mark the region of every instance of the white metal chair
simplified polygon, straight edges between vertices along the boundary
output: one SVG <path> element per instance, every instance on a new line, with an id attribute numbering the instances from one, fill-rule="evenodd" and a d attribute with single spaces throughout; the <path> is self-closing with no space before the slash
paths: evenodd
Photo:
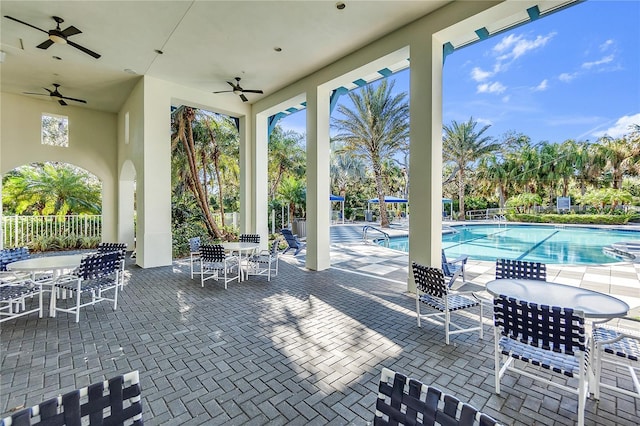
<path id="1" fill-rule="evenodd" d="M 124 285 L 125 271 L 125 261 L 127 245 L 128 244 L 124 243 L 100 242 L 97 248 L 99 253 L 105 253 L 113 251 L 117 252 L 121 255 L 119 256 L 120 262 L 120 267 L 119 280 L 120 290 L 123 290 Z"/>
<path id="2" fill-rule="evenodd" d="M 414 425 L 418 424 L 428 426 L 442 425 L 455 426 L 499 426 L 498 422 L 470 405 L 462 402 L 454 396 L 443 392 L 435 387 L 425 385 L 421 382 L 383 367 L 379 384 L 374 421 L 374 425 Z"/>
<path id="3" fill-rule="evenodd" d="M 75 323 L 79 322 L 79 314 L 81 308 L 105 301 L 113 302 L 113 310 L 117 309 L 118 290 L 120 286 L 119 276 L 121 252 L 108 252 L 89 255 L 82 258 L 79 268 L 72 274 L 60 276 L 55 282 L 54 287 L 63 291 L 64 295 L 67 290 L 74 295 L 73 300 L 64 298 L 66 307 L 58 306 L 58 297 L 54 297 L 55 290 L 52 294 L 52 308 L 53 316 L 58 312 L 64 312 L 75 315 Z M 90 300 L 82 303 L 82 294 L 90 294 Z M 106 297 L 103 293 L 113 290 L 113 297 Z"/>
<path id="4" fill-rule="evenodd" d="M 272 275 L 276 277 L 278 272 L 279 244 L 280 239 L 278 238 L 272 242 L 270 250 L 263 250 L 259 253 L 252 255 L 248 260 L 248 270 L 247 268 L 248 275 L 267 276 L 269 282 Z"/>
<path id="5" fill-rule="evenodd" d="M 228 283 L 235 280 L 240 281 L 240 261 L 237 256 L 230 254 L 226 254 L 223 246 L 218 244 L 212 245 L 201 245 L 199 258 L 200 264 L 201 286 L 204 287 L 205 280 L 213 279 L 217 281 L 222 278 L 226 290 L 228 287 Z M 235 269 L 235 275 L 232 274 Z"/>
<path id="6" fill-rule="evenodd" d="M 578 396 L 578 425 L 583 426 L 586 399 L 588 395 L 587 363 L 588 355 L 583 312 L 567 308 L 539 305 L 498 295 L 494 300 L 494 357 L 495 391 L 500 394 L 501 379 L 507 371 L 525 376 L 574 394 Z M 567 378 L 578 378 L 578 383 L 575 388 L 546 378 L 535 368 L 529 365 L 542 368 Z M 523 363 L 520 367 L 515 360 L 519 360 Z"/>
<path id="7" fill-rule="evenodd" d="M 71 391 L 40 403 L 38 405 L 20 410 L 0 420 L 0 426 L 38 426 L 91 425 L 124 425 L 143 426 L 141 391 L 138 371 L 133 371 L 120 376 L 113 377 L 103 382 L 95 383 L 83 388 Z"/>
<path id="8" fill-rule="evenodd" d="M 17 279 L 13 281 L 0 280 L 0 323 L 11 319 L 37 312 L 38 312 L 41 319 L 43 315 L 42 282 L 38 282 L 27 279 Z M 26 304 L 26 298 L 38 295 L 39 301 L 37 307 L 30 307 L 28 310 Z"/>
<path id="9" fill-rule="evenodd" d="M 611 326 L 608 324 L 594 325 L 593 334 L 593 350 L 595 378 L 594 398 L 600 400 L 600 388 L 611 390 L 631 397 L 640 398 L 640 383 L 638 379 L 640 352 L 640 331 Z M 631 382 L 630 386 L 621 387 L 622 382 L 609 377 L 603 377 L 602 369 L 604 363 L 618 370 L 625 369 Z"/>
<path id="10" fill-rule="evenodd" d="M 413 262 L 412 268 L 416 285 L 416 306 L 418 327 L 421 327 L 421 320 L 435 317 L 437 323 L 445 325 L 445 341 L 448 346 L 450 342 L 449 335 L 475 331 L 479 331 L 479 336 L 483 339 L 483 307 L 481 301 L 471 292 L 453 292 L 445 282 L 445 278 L 441 269 L 424 266 Z M 479 307 L 479 326 L 465 328 L 451 321 L 451 313 L 456 311 Z M 438 312 L 427 314 L 422 314 L 420 308 L 423 303 Z"/>
<path id="11" fill-rule="evenodd" d="M 239 237 L 239 242 L 244 242 L 255 243 L 259 244 L 260 242 L 260 235 L 258 234 L 241 234 Z"/>
<path id="12" fill-rule="evenodd" d="M 201 241 L 200 237 L 194 237 L 189 239 L 190 257 L 190 276 L 192 280 L 195 273 L 196 274 L 200 274 L 200 271 L 196 271 L 194 268 L 195 264 L 199 264 L 200 251 Z"/>
<path id="13" fill-rule="evenodd" d="M 504 259 L 496 259 L 496 279 L 510 278 L 515 279 L 528 279 L 546 281 L 546 264 L 538 262 L 531 262 L 518 260 Z"/>

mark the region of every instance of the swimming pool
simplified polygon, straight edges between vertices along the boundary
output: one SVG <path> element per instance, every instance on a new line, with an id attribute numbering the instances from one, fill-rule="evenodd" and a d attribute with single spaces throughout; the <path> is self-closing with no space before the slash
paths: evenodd
<path id="1" fill-rule="evenodd" d="M 640 231 L 561 226 L 517 225 L 465 225 L 452 227 L 456 232 L 442 235 L 442 245 L 447 256 L 453 258 L 464 254 L 473 259 L 493 261 L 498 258 L 503 258 L 562 264 L 598 264 L 618 262 L 622 259 L 603 253 L 603 247 L 622 241 L 636 241 L 640 243 Z M 408 252 L 408 237 L 390 238 L 389 247 L 398 250 Z"/>

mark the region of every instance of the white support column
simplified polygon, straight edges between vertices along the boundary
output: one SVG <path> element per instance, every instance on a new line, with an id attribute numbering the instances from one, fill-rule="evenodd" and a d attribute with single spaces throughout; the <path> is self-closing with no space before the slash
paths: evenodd
<path id="1" fill-rule="evenodd" d="M 411 184 L 409 197 L 411 201 L 409 243 L 409 272 L 411 262 L 415 262 L 441 268 L 441 256 L 442 221 L 441 212 L 442 177 L 442 43 L 429 36 L 413 42 L 410 47 L 411 68 L 410 85 L 410 160 Z M 415 283 L 410 272 L 408 280 L 408 291 L 415 292 Z"/>
<path id="2" fill-rule="evenodd" d="M 253 233 L 255 213 L 254 196 L 253 194 L 255 173 L 253 171 L 253 159 L 255 154 L 251 144 L 250 129 L 247 128 L 247 119 L 243 117 L 239 119 L 239 142 L 240 150 L 239 154 L 240 178 L 240 189 L 239 193 L 240 205 L 240 233 Z"/>
<path id="3" fill-rule="evenodd" d="M 330 219 L 328 214 L 330 193 L 329 182 L 330 177 L 329 170 L 330 149 L 329 144 L 330 91 L 322 86 L 307 92 L 307 197 L 306 201 L 307 211 L 307 232 L 306 265 L 308 269 L 320 271 L 330 268 L 330 241 L 329 224 Z"/>
<path id="4" fill-rule="evenodd" d="M 268 142 L 269 138 L 268 131 L 268 116 L 260 114 L 253 118 L 255 125 L 254 142 L 252 148 L 254 169 L 252 183 L 253 188 L 252 192 L 253 196 L 252 209 L 252 221 L 253 227 L 245 229 L 251 229 L 251 232 L 260 234 L 260 250 L 268 249 L 268 237 L 269 233 L 268 224 L 268 217 L 270 213 L 268 206 Z"/>

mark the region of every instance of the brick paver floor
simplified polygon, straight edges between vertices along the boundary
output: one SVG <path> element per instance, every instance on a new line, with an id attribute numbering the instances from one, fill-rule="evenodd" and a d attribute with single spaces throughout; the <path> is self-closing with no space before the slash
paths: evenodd
<path id="1" fill-rule="evenodd" d="M 453 336 L 451 346 L 444 345 L 443 328 L 431 324 L 416 325 L 414 300 L 406 295 L 406 285 L 402 280 L 350 272 L 348 264 L 320 272 L 306 271 L 292 255 L 284 256 L 278 276 L 267 282 L 266 277 L 252 277 L 246 282 L 230 284 L 228 290 L 210 280 L 202 289 L 198 280 L 190 280 L 188 260 L 175 262 L 173 266 L 148 269 L 127 265 L 127 281 L 116 312 L 106 303 L 83 309 L 79 325 L 63 313 L 56 318 L 29 316 L 3 323 L 0 336 L 1 363 L 0 408 L 3 417 L 16 407 L 30 406 L 57 395 L 134 369 L 140 372 L 144 409 L 144 420 L 147 425 L 286 424 L 372 424 L 379 373 L 383 365 L 452 393 L 506 424 L 572 425 L 576 420 L 577 397 L 512 375 L 504 379 L 501 396 L 494 393 L 493 356 L 493 335 L 489 311 L 485 315 L 485 338 L 481 341 L 475 332 Z M 599 403 L 589 399 L 586 408 L 586 425 L 637 425 L 640 401 L 625 397 L 615 397 L 605 390 Z"/>

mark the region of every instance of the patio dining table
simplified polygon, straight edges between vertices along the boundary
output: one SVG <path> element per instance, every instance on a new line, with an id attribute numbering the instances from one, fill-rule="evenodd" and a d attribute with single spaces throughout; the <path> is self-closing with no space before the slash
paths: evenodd
<path id="1" fill-rule="evenodd" d="M 248 271 L 243 271 L 242 266 L 243 252 L 244 254 L 245 262 L 245 266 L 249 265 L 248 264 L 248 260 L 251 255 L 255 250 L 259 248 L 259 243 L 245 242 L 225 242 L 221 244 L 227 252 L 239 252 L 239 264 L 241 280 L 244 280 L 248 278 Z"/>
<path id="2" fill-rule="evenodd" d="M 31 274 L 33 278 L 37 272 L 45 273 L 50 272 L 53 274 L 53 279 L 41 284 L 50 286 L 50 307 L 49 313 L 51 317 L 54 312 L 54 302 L 53 287 L 56 278 L 65 271 L 74 269 L 80 266 L 81 260 L 83 255 L 79 254 L 73 254 L 69 255 L 61 255 L 41 257 L 36 257 L 18 261 L 7 264 L 7 271 L 27 272 Z"/>
<path id="3" fill-rule="evenodd" d="M 585 318 L 602 320 L 623 317 L 629 312 L 629 305 L 623 301 L 610 295 L 588 289 L 554 282 L 524 279 L 496 279 L 487 283 L 486 288 L 489 293 L 494 296 L 502 295 L 542 305 L 570 308 L 583 311 Z"/>

